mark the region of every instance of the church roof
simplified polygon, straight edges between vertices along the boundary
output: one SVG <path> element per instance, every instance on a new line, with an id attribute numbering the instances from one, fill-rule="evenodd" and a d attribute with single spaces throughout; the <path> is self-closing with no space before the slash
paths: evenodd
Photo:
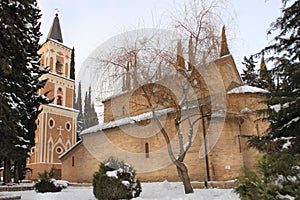
<path id="1" fill-rule="evenodd" d="M 63 43 L 63 41 L 61 29 L 59 20 L 57 12 L 56 14 L 51 27 L 48 34 L 47 39 L 47 40 L 52 39 L 57 41 Z"/>

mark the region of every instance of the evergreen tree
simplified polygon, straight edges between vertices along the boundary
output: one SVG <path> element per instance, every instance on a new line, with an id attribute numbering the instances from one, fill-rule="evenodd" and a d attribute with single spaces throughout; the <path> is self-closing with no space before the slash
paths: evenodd
<path id="1" fill-rule="evenodd" d="M 254 61 L 252 56 L 248 57 L 250 58 L 244 57 L 244 61 L 241 63 L 245 65 L 246 69 L 243 69 L 243 73 L 241 75 L 243 82 L 248 85 L 257 87 L 261 86 L 259 84 L 259 77 L 257 71 L 255 69 L 256 65 L 255 67 L 256 62 Z"/>
<path id="2" fill-rule="evenodd" d="M 86 92 L 85 97 L 84 104 L 85 102 L 84 109 L 84 129 L 88 128 L 97 124 L 98 124 L 97 114 L 96 114 L 95 110 L 94 105 L 91 101 L 91 85 L 88 92 Z"/>
<path id="3" fill-rule="evenodd" d="M 75 80 L 75 50 L 73 46 L 71 53 L 70 69 L 70 78 L 73 80 Z"/>
<path id="4" fill-rule="evenodd" d="M 283 5 L 282 14 L 271 26 L 269 34 L 275 32 L 279 34 L 275 37 L 274 43 L 264 49 L 263 53 L 268 53 L 272 55 L 268 58 L 274 63 L 273 74 L 277 82 L 276 89 L 270 91 L 268 95 L 269 99 L 266 101 L 268 108 L 264 113 L 267 114 L 265 118 L 271 124 L 265 135 L 251 138 L 249 144 L 262 152 L 264 157 L 264 161 L 258 169 L 262 172 L 258 175 L 257 180 L 261 180 L 263 184 L 255 184 L 251 178 L 252 174 L 246 173 L 244 178 L 239 179 L 239 185 L 235 191 L 240 194 L 242 199 L 255 199 L 254 194 L 265 194 L 270 196 L 261 196 L 260 199 L 300 199 L 300 170 L 299 166 L 300 158 L 300 91 L 300 22 L 299 18 L 300 14 L 300 0 L 282 0 Z M 268 195 L 273 193 L 273 196 Z"/>
<path id="5" fill-rule="evenodd" d="M 81 86 L 81 82 L 79 82 L 78 86 L 77 99 L 75 105 L 75 109 L 79 110 L 79 113 L 77 119 L 77 141 L 81 140 L 80 139 L 79 136 L 80 132 L 84 129 L 83 115 L 82 108 L 82 103 Z"/>
<path id="6" fill-rule="evenodd" d="M 1 136 L 0 147 L 0 157 L 9 164 L 4 167 L 5 174 L 7 174 L 10 161 L 23 162 L 30 154 L 30 150 L 34 145 L 34 139 L 36 126 L 35 121 L 40 112 L 39 107 L 41 103 L 49 103 L 50 101 L 43 95 L 38 95 L 38 90 L 44 86 L 46 80 L 40 77 L 48 71 L 39 67 L 39 57 L 37 53 L 39 46 L 38 42 L 41 35 L 40 30 L 40 23 L 38 22 L 40 18 L 40 11 L 37 6 L 37 2 L 33 0 L 20 2 L 16 1 L 4 0 L 0 2 L 0 17 L 1 21 L 0 42 L 0 125 L 1 129 L 0 132 Z M 8 182 L 8 176 L 4 176 L 4 182 Z"/>
<path id="7" fill-rule="evenodd" d="M 84 116 L 83 120 L 84 124 L 83 125 L 83 129 L 87 129 L 88 127 L 88 121 L 90 109 L 90 106 L 88 98 L 88 92 L 85 93 L 84 106 L 84 113 L 83 117 Z"/>
<path id="8" fill-rule="evenodd" d="M 282 16 L 278 18 L 274 24 L 273 24 L 269 33 L 273 33 L 273 31 L 277 31 L 280 33 L 275 38 L 275 43 L 265 48 L 263 51 L 274 54 L 269 59 L 274 63 L 274 67 L 272 70 L 279 81 L 275 90 L 270 93 L 267 103 L 268 107 L 268 120 L 271 124 L 267 135 L 252 141 L 257 147 L 266 147 L 266 145 L 272 146 L 272 150 L 276 151 L 281 150 L 288 138 L 291 145 L 284 150 L 299 156 L 300 150 L 300 136 L 299 132 L 300 128 L 300 61 L 299 63 L 300 55 L 300 22 L 298 18 L 300 14 L 300 1 L 283 0 L 283 5 Z"/>

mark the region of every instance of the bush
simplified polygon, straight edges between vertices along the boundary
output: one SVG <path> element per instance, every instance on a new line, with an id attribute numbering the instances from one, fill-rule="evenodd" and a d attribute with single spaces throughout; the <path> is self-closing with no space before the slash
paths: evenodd
<path id="1" fill-rule="evenodd" d="M 98 200 L 110 200 L 125 199 L 129 199 L 140 196 L 141 190 L 141 186 L 139 181 L 135 179 L 135 172 L 133 168 L 128 164 L 113 158 L 109 158 L 108 160 L 100 164 L 99 171 L 94 174 L 93 185 L 93 192 L 95 196 Z"/>
<path id="2" fill-rule="evenodd" d="M 255 199 L 266 200 L 289 199 L 300 199 L 300 168 L 294 156 L 286 153 L 279 152 L 275 152 L 263 156 L 258 160 L 256 168 L 256 172 L 251 171 L 247 169 L 244 169 L 244 175 L 237 178 L 238 186 L 234 188 L 235 193 L 239 194 L 241 200 L 250 200 Z"/>
<path id="3" fill-rule="evenodd" d="M 55 179 L 52 178 L 55 176 L 55 168 L 51 168 L 51 170 L 49 172 L 45 170 L 43 173 L 39 173 L 38 175 L 40 180 L 38 183 L 36 183 L 35 187 L 37 191 L 42 193 L 49 192 L 59 192 L 61 191 L 63 187 L 55 183 Z"/>
<path id="4" fill-rule="evenodd" d="M 35 186 L 37 191 L 42 193 L 49 192 L 59 192 L 63 189 L 61 188 L 63 187 L 57 186 L 52 182 L 41 181 L 37 183 L 36 184 Z"/>

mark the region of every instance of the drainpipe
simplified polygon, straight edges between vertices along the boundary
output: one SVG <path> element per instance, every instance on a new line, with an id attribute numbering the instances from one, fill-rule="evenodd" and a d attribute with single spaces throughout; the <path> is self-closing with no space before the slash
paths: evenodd
<path id="1" fill-rule="evenodd" d="M 200 110 L 202 118 L 202 125 L 203 133 L 204 145 L 205 155 L 206 171 L 207 180 L 204 183 L 206 188 L 208 187 L 207 182 L 210 181 L 209 165 L 208 156 L 207 145 L 206 136 L 205 121 L 203 110 L 203 105 L 201 105 L 200 108 Z"/>

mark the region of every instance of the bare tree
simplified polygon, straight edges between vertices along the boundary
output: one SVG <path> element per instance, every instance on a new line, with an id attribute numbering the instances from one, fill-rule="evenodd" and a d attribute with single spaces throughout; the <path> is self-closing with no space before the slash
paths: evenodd
<path id="1" fill-rule="evenodd" d="M 219 19 L 214 10 L 217 6 L 217 1 L 213 1 L 208 4 L 203 0 L 193 0 L 185 3 L 183 19 L 175 20 L 176 28 L 183 30 L 188 39 L 182 40 L 173 40 L 171 45 L 160 41 L 156 35 L 138 36 L 131 40 L 127 38 L 119 40 L 119 45 L 113 47 L 106 56 L 97 59 L 104 68 L 103 72 L 107 78 L 111 76 L 112 84 L 118 87 L 120 92 L 124 92 L 132 90 L 138 91 L 135 95 L 141 97 L 142 101 L 130 102 L 139 105 L 143 112 L 151 112 L 155 123 L 166 142 L 169 157 L 177 169 L 178 174 L 184 185 L 185 193 L 193 193 L 193 189 L 188 172 L 188 168 L 184 162 L 187 153 L 192 145 L 193 139 L 199 130 L 198 123 L 202 121 L 203 132 L 205 132 L 204 119 L 209 119 L 216 110 L 212 111 L 210 93 L 205 81 L 195 64 L 203 64 L 216 58 L 219 54 L 220 38 L 216 36 Z M 157 113 L 164 108 L 172 108 L 173 123 L 175 128 L 173 131 L 164 126 Z M 161 83 L 169 81 L 177 85 L 177 89 L 181 91 L 179 94 L 174 94 L 173 88 L 163 87 Z M 175 134 L 178 145 L 172 144 L 171 138 Z M 101 91 L 112 88 L 107 85 L 101 84 L 102 88 Z M 171 48 L 160 48 L 162 44 Z M 187 112 L 192 109 L 194 112 Z"/>
<path id="2" fill-rule="evenodd" d="M 204 64 L 218 58 L 220 49 L 220 39 L 219 35 L 221 27 L 223 23 L 221 15 L 226 5 L 226 0 L 184 0 L 183 6 L 177 7 L 173 12 L 171 11 L 172 16 L 174 24 L 173 24 L 176 29 L 187 38 L 189 38 L 189 53 L 190 51 L 189 59 L 191 64 L 195 65 L 200 64 Z"/>
<path id="3" fill-rule="evenodd" d="M 158 49 L 145 44 L 154 39 L 152 38 L 141 45 L 136 45 L 136 43 L 130 47 L 114 49 L 114 53 L 118 54 L 106 60 L 100 60 L 106 67 L 115 68 L 111 76 L 117 77 L 121 80 L 122 90 L 128 91 L 132 90 L 137 91 L 133 96 L 140 96 L 139 101 L 129 102 L 140 106 L 140 112 L 151 112 L 155 123 L 159 129 L 166 143 L 169 156 L 172 162 L 177 168 L 178 174 L 184 185 L 185 193 L 192 193 L 193 191 L 187 167 L 184 161 L 186 155 L 192 144 L 193 139 L 199 130 L 198 124 L 201 119 L 208 118 L 211 114 L 211 105 L 208 89 L 204 80 L 199 71 L 192 65 L 190 60 L 184 58 L 182 53 L 184 49 L 180 40 L 175 44 L 176 48 L 172 47 L 168 49 Z M 175 129 L 175 133 L 168 128 L 164 126 L 160 118 L 156 113 L 165 108 L 172 108 L 172 113 L 176 117 L 172 118 Z M 175 134 L 178 144 L 172 144 L 171 139 Z M 173 86 L 165 87 L 163 83 L 171 84 Z M 189 110 L 193 110 L 193 112 L 188 113 Z M 188 52 L 189 57 L 192 52 Z"/>

